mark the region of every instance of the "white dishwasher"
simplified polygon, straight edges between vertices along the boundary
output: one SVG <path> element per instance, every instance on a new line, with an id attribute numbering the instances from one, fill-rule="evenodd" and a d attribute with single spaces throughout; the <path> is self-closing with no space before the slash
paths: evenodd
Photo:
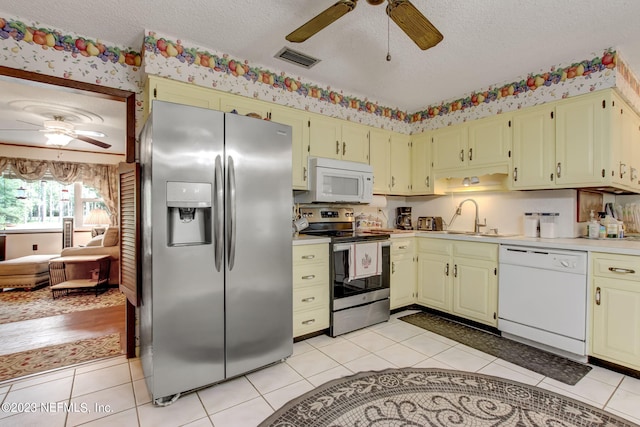
<path id="1" fill-rule="evenodd" d="M 586 354 L 587 272 L 587 252 L 550 249 L 520 246 L 501 245 L 499 252 L 499 279 L 498 328 L 505 337 L 514 339 L 523 338 L 527 341 L 542 344 L 542 347 L 561 354 L 579 356 L 574 358 L 582 359 Z"/>

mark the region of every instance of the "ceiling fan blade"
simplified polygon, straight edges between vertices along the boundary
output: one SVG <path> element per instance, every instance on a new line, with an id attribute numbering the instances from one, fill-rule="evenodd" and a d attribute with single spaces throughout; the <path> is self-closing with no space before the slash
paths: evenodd
<path id="1" fill-rule="evenodd" d="M 78 129 L 74 130 L 75 134 L 78 135 L 93 137 L 104 137 L 107 136 L 103 133 L 98 131 L 84 130 L 76 130 Z"/>
<path id="2" fill-rule="evenodd" d="M 97 146 L 103 148 L 107 149 L 111 147 L 111 145 L 101 141 L 95 140 L 95 139 L 80 135 L 77 135 L 75 139 L 77 139 Z"/>
<path id="3" fill-rule="evenodd" d="M 387 13 L 394 22 L 423 50 L 428 49 L 436 45 L 443 40 L 443 36 L 431 22 L 408 0 L 390 0 L 387 9 Z"/>
<path id="4" fill-rule="evenodd" d="M 336 3 L 325 10 L 286 36 L 286 40 L 296 43 L 303 42 L 324 28 L 355 8 L 358 0 L 341 0 Z"/>

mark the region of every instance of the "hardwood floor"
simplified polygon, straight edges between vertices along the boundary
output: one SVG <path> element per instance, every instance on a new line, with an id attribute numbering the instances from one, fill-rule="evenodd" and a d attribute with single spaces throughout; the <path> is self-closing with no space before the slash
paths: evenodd
<path id="1" fill-rule="evenodd" d="M 120 341 L 124 353 L 126 340 L 125 331 L 125 305 L 77 312 L 4 324 L 0 325 L 0 355 L 15 353 L 32 349 L 84 339 L 102 336 L 113 333 L 120 333 Z"/>

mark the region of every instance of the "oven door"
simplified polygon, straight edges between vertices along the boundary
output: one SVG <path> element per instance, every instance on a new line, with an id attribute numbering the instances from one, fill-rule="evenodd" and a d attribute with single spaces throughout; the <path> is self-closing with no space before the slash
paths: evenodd
<path id="1" fill-rule="evenodd" d="M 390 242 L 387 240 L 381 242 L 382 246 L 382 274 L 349 280 L 350 247 L 354 243 L 341 243 L 333 245 L 332 262 L 332 266 L 331 270 L 332 276 L 332 310 L 335 311 L 384 299 L 389 297 L 390 291 Z"/>

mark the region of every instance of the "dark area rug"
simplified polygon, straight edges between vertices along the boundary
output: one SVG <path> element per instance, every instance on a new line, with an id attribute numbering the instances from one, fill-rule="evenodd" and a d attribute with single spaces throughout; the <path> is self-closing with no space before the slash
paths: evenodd
<path id="1" fill-rule="evenodd" d="M 545 376 L 573 386 L 593 368 L 589 366 L 546 351 L 542 350 L 484 331 L 463 325 L 426 312 L 420 312 L 398 318 L 401 320 L 468 346 L 530 370 Z"/>
<path id="2" fill-rule="evenodd" d="M 122 354 L 119 333 L 114 333 L 105 336 L 80 340 L 68 343 L 4 355 L 0 356 L 0 382 L 36 373 L 43 372 L 88 361 Z"/>
<path id="3" fill-rule="evenodd" d="M 100 308 L 124 305 L 126 301 L 124 294 L 117 288 L 111 288 L 104 293 L 97 296 L 93 293 L 81 294 L 73 294 L 53 299 L 49 286 L 33 291 L 27 291 L 20 289 L 2 292 L 0 294 L 0 324 L 3 324 L 32 319 L 47 317 L 79 311 L 92 310 Z"/>
<path id="4" fill-rule="evenodd" d="M 635 426 L 630 422 L 589 405 L 540 388 L 501 378 L 474 373 L 436 369 L 405 368 L 373 372 L 364 372 L 331 381 L 289 402 L 261 423 L 259 427 L 346 426 L 370 427 L 377 426 L 545 426 Z"/>

